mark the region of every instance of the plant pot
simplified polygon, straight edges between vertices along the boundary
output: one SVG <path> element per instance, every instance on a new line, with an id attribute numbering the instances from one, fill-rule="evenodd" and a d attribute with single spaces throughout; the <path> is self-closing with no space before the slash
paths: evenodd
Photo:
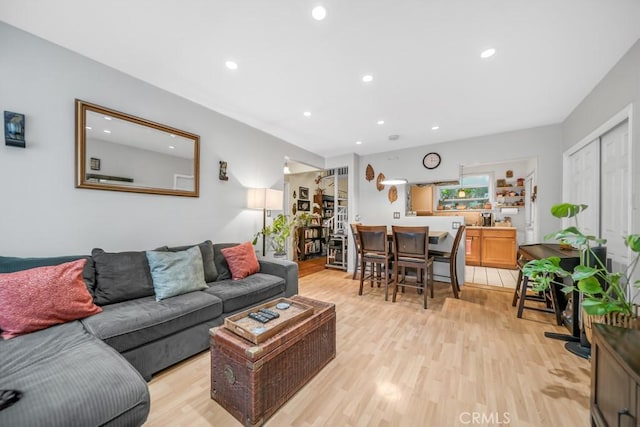
<path id="1" fill-rule="evenodd" d="M 640 306 L 632 303 L 632 314 L 630 315 L 617 312 L 611 313 L 604 315 L 593 315 L 587 314 L 584 310 L 582 311 L 583 317 L 584 332 L 589 342 L 592 343 L 593 325 L 594 323 L 598 323 L 632 329 L 640 329 L 640 320 L 639 316 L 640 310 Z"/>

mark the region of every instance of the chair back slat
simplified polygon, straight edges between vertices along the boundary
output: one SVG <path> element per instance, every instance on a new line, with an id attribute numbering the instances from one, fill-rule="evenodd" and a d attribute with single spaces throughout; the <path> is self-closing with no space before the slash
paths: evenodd
<path id="1" fill-rule="evenodd" d="M 460 243 L 466 227 L 465 225 L 460 225 L 459 227 L 452 246 L 451 253 L 451 261 L 452 265 L 456 265 L 457 254 Z"/>

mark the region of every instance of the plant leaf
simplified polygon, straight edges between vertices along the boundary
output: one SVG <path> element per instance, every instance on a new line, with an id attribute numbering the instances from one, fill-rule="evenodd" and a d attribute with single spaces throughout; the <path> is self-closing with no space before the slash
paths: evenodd
<path id="1" fill-rule="evenodd" d="M 630 248 L 633 252 L 640 253 L 640 234 L 631 234 L 633 235 L 628 235 L 625 240 L 625 245 Z"/>
<path id="2" fill-rule="evenodd" d="M 578 283 L 578 289 L 582 292 L 586 294 L 600 294 L 604 292 L 600 284 L 597 279 L 592 276 L 581 280 Z"/>
<path id="3" fill-rule="evenodd" d="M 598 273 L 599 269 L 592 267 L 579 265 L 574 268 L 574 271 L 571 277 L 574 281 L 578 281 L 595 275 Z"/>
<path id="4" fill-rule="evenodd" d="M 577 214 L 586 209 L 589 206 L 582 204 L 578 205 L 567 203 L 563 203 L 556 205 L 552 206 L 551 210 L 551 214 L 555 217 L 560 218 L 568 218 L 576 216 Z"/>

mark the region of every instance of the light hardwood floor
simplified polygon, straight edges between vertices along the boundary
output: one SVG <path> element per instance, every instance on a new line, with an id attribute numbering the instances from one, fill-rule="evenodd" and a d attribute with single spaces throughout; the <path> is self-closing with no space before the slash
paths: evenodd
<path id="1" fill-rule="evenodd" d="M 461 299 L 453 299 L 448 285 L 436 283 L 436 294 L 426 311 L 422 309 L 421 298 L 413 289 L 399 295 L 396 303 L 385 302 L 383 288 L 366 288 L 363 296 L 357 296 L 358 282 L 342 271 L 326 270 L 300 279 L 300 295 L 336 303 L 337 319 L 337 356 L 267 422 L 267 426 L 458 426 L 471 425 L 494 426 L 588 426 L 590 363 L 565 351 L 562 342 L 544 338 L 544 331 L 566 332 L 552 323 L 552 315 L 530 311 L 525 313 L 526 319 L 517 319 L 511 304 L 511 290 L 470 285 L 463 287 Z M 204 352 L 155 376 L 150 383 L 151 411 L 147 426 L 238 426 L 242 425 L 210 398 L 210 361 L 208 352 Z M 471 423 L 473 416 L 479 422 Z"/>

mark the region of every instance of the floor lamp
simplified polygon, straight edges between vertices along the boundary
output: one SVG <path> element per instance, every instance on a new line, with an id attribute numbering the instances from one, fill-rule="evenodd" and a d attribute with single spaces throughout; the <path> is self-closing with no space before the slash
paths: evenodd
<path id="1" fill-rule="evenodd" d="M 250 188 L 248 192 L 248 201 L 247 206 L 251 209 L 262 209 L 263 213 L 263 223 L 262 230 L 266 229 L 266 214 L 267 210 L 283 210 L 283 191 L 265 188 Z M 266 238 L 263 233 L 262 240 L 262 252 L 263 256 L 266 256 Z"/>

